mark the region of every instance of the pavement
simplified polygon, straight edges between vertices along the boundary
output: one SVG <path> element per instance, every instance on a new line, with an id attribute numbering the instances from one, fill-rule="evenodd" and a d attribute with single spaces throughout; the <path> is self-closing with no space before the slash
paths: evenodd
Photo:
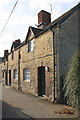
<path id="1" fill-rule="evenodd" d="M 30 94 L 27 94 L 23 93 L 20 91 L 8 86 L 2 86 L 2 118 L 32 118 L 30 119 L 35 118 L 33 119 L 38 118 L 61 118 L 61 119 L 62 120 L 62 118 L 77 118 L 79 117 L 79 111 L 76 109 L 66 105 L 51 103 L 47 101 L 46 101 L 40 97 L 37 97 Z M 64 109 L 68 109 L 75 112 L 72 114 L 65 114 L 62 112 L 60 112 L 66 110 Z"/>

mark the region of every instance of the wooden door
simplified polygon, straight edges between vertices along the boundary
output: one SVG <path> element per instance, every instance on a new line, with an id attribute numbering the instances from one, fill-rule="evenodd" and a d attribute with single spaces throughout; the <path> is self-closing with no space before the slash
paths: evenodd
<path id="1" fill-rule="evenodd" d="M 41 96 L 45 95 L 45 67 L 43 66 L 39 67 L 38 68 L 38 95 Z"/>

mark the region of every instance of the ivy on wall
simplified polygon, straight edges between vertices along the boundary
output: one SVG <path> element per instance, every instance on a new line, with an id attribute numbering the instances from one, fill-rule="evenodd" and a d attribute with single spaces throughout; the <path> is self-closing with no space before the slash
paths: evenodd
<path id="1" fill-rule="evenodd" d="M 71 59 L 69 68 L 66 76 L 64 80 L 64 84 L 63 88 L 64 94 L 64 99 L 66 100 L 67 104 L 72 106 L 75 107 L 80 108 L 80 50 L 76 50 L 72 58 Z"/>

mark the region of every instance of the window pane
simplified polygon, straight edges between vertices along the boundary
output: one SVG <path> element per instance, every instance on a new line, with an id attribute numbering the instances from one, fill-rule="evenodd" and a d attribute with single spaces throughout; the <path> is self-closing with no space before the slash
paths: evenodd
<path id="1" fill-rule="evenodd" d="M 12 61 L 14 58 L 14 50 L 12 53 Z"/>
<path id="2" fill-rule="evenodd" d="M 24 80 L 26 80 L 30 81 L 30 72 L 29 68 L 25 68 L 23 71 Z"/>
<path id="3" fill-rule="evenodd" d="M 34 43 L 33 39 L 31 42 L 31 51 L 33 51 Z"/>
<path id="4" fill-rule="evenodd" d="M 18 79 L 18 76 L 17 69 L 14 69 L 14 79 Z"/>
<path id="5" fill-rule="evenodd" d="M 31 50 L 31 42 L 29 42 L 28 45 L 28 52 L 32 51 Z"/>
<path id="6" fill-rule="evenodd" d="M 30 41 L 28 43 L 28 52 L 29 52 L 33 51 L 34 45 L 34 40 Z"/>

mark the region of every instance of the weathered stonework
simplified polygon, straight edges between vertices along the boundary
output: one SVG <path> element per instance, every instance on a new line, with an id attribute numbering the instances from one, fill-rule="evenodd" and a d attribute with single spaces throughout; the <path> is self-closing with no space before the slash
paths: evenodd
<path id="1" fill-rule="evenodd" d="M 18 64 L 19 57 L 18 56 L 20 50 L 20 88 L 23 92 L 28 93 L 26 92 L 36 95 L 38 95 L 38 67 L 43 66 L 45 67 L 45 93 L 46 97 L 47 97 L 51 98 L 52 96 L 53 89 L 52 88 L 52 84 L 54 76 L 53 75 L 53 54 L 52 43 L 53 45 L 52 40 L 52 32 L 50 31 L 48 31 L 43 34 L 37 37 L 33 38 L 33 36 L 29 36 L 32 34 L 29 34 L 28 41 L 30 41 L 30 39 L 34 39 L 34 50 L 32 52 L 28 53 L 28 45 L 27 43 L 22 46 L 18 49 L 14 50 L 15 49 L 11 50 L 14 51 L 14 58 L 12 61 L 12 54 L 11 52 L 8 56 L 8 85 L 9 83 L 9 70 L 11 70 L 11 86 L 17 89 L 18 89 L 18 81 L 19 83 L 18 79 L 14 79 L 13 73 L 14 69 L 17 69 L 18 71 L 18 66 L 19 62 Z M 23 80 L 23 69 L 26 68 L 30 68 L 30 81 Z M 4 63 L 3 62 L 2 67 L 4 71 L 5 69 Z"/>
<path id="2" fill-rule="evenodd" d="M 11 48 L 11 53 L 8 54 L 8 59 L 4 59 L 4 61 L 2 61 L 2 73 L 3 71 L 6 73 L 2 79 L 5 80 L 7 77 L 6 83 L 7 81 L 7 84 L 26 93 L 30 93 L 37 96 L 38 96 L 40 91 L 41 92 L 39 87 L 43 87 L 40 89 L 44 91 L 45 88 L 45 95 L 44 93 L 41 95 L 46 96 L 46 98 L 50 101 L 57 101 L 61 99 L 61 92 L 62 94 L 61 87 L 62 81 L 68 69 L 68 65 L 69 61 L 72 56 L 74 52 L 78 47 L 78 35 L 79 29 L 78 31 L 78 26 L 79 20 L 78 22 L 80 8 L 80 4 L 75 7 L 50 24 L 50 25 L 43 29 L 43 30 L 31 27 L 30 26 L 27 34 L 26 39 L 23 43 L 19 45 L 15 48 L 14 43 Z M 30 81 L 24 80 L 23 70 L 26 68 L 29 68 L 30 70 Z M 32 51 L 30 53 L 29 50 L 29 45 L 28 43 L 32 40 L 34 40 L 34 47 Z M 18 73 L 18 78 L 16 79 L 14 79 L 14 74 L 13 76 L 14 69 L 16 69 Z M 44 82 L 39 80 L 41 76 L 43 81 L 44 79 L 45 84 L 45 86 L 38 86 Z M 14 59 L 12 59 L 12 52 L 14 52 Z M 41 83 L 38 82 L 43 82 Z M 5 61 L 5 65 L 4 63 Z"/>

